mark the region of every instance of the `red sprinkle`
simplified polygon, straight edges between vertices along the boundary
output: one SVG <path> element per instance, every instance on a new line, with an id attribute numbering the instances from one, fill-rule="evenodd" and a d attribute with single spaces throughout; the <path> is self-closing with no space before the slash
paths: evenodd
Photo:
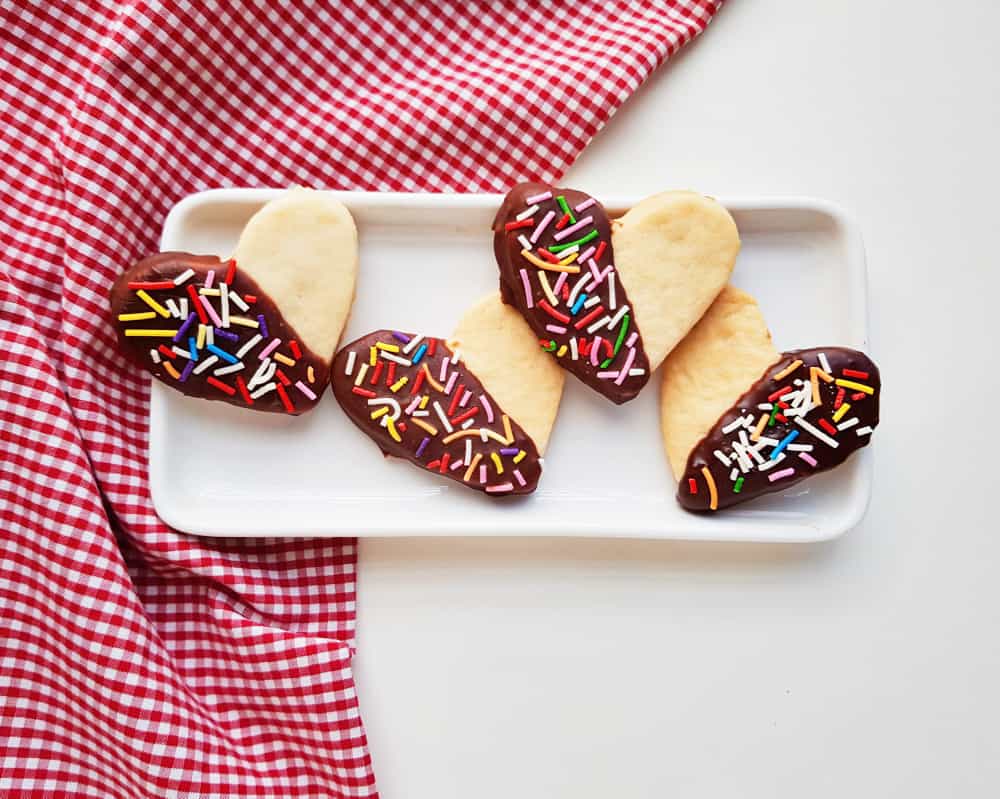
<path id="1" fill-rule="evenodd" d="M 176 353 L 162 344 L 159 347 L 159 351 L 165 356 L 171 359 L 175 359 L 178 357 Z"/>
<path id="2" fill-rule="evenodd" d="M 193 284 L 187 284 L 187 290 L 194 308 L 198 315 L 199 319 L 202 324 L 208 324 L 208 318 Z"/>
<path id="3" fill-rule="evenodd" d="M 371 378 L 369 384 L 373 386 L 378 384 L 383 368 L 384 361 L 378 360 L 377 362 Z"/>
<path id="4" fill-rule="evenodd" d="M 606 242 L 602 240 L 599 244 L 593 258 L 595 262 L 599 261 L 604 252 L 606 248 Z"/>
<path id="5" fill-rule="evenodd" d="M 787 409 L 791 406 L 790 405 L 782 400 L 779 400 L 777 404 L 779 408 L 783 409 Z"/>
<path id="6" fill-rule="evenodd" d="M 570 217 L 569 213 L 565 213 L 556 224 L 556 229 L 561 230 L 570 221 Z"/>
<path id="7" fill-rule="evenodd" d="M 789 386 L 786 386 L 770 394 L 767 398 L 768 401 L 773 402 L 778 398 L 791 391 L 793 387 Z"/>
<path id="8" fill-rule="evenodd" d="M 828 433 L 834 436 L 837 432 L 836 428 L 829 422 L 825 419 L 819 419 L 819 425 Z"/>
<path id="9" fill-rule="evenodd" d="M 432 357 L 435 355 L 438 339 L 436 338 L 431 338 L 430 341 L 427 353 L 428 356 Z"/>
<path id="10" fill-rule="evenodd" d="M 137 281 L 128 283 L 128 288 L 138 290 L 152 290 L 171 289 L 175 287 L 175 284 L 171 281 L 145 282 Z"/>
<path id="11" fill-rule="evenodd" d="M 441 463 L 441 459 L 436 459 L 426 464 L 426 466 L 429 470 L 433 470 L 437 468 Z"/>
<path id="12" fill-rule="evenodd" d="M 554 309 L 546 300 L 543 299 L 538 301 L 537 305 L 548 313 L 552 317 L 565 324 L 570 321 L 570 317 Z"/>
<path id="13" fill-rule="evenodd" d="M 857 392 L 851 395 L 851 400 L 857 401 L 864 400 L 867 395 L 863 392 Z"/>
<path id="14" fill-rule="evenodd" d="M 555 255 L 546 249 L 540 247 L 537 252 L 546 260 L 552 263 L 558 263 L 559 257 Z"/>
<path id="15" fill-rule="evenodd" d="M 253 401 L 249 393 L 246 385 L 241 375 L 237 375 L 236 380 L 238 388 L 244 400 L 248 405 L 252 405 Z"/>
<path id="16" fill-rule="evenodd" d="M 405 422 L 401 421 L 396 425 L 399 432 L 406 432 L 407 428 L 407 426 Z"/>
<path id="17" fill-rule="evenodd" d="M 458 417 L 451 419 L 451 423 L 454 425 L 459 425 L 476 415 L 479 410 L 479 406 L 475 406 L 467 410 Z"/>
<path id="18" fill-rule="evenodd" d="M 386 383 L 387 387 L 391 386 L 395 381 L 396 363 L 391 361 L 390 360 L 388 368 L 386 371 L 387 376 Z"/>
<path id="19" fill-rule="evenodd" d="M 578 330 L 583 328 L 599 315 L 605 311 L 602 305 L 598 305 L 593 311 L 576 322 L 574 328 Z"/>
<path id="20" fill-rule="evenodd" d="M 235 259 L 230 259 L 228 263 L 228 267 L 224 281 L 227 285 L 231 285 L 235 277 L 236 267 L 236 263 Z"/>
<path id="21" fill-rule="evenodd" d="M 585 357 L 589 356 L 591 345 L 586 338 L 582 337 L 577 339 L 578 347 L 578 352 L 581 357 Z"/>
<path id="22" fill-rule="evenodd" d="M 568 303 L 570 292 L 568 285 L 565 282 L 562 288 L 561 298 Z"/>
<path id="23" fill-rule="evenodd" d="M 461 397 L 465 390 L 464 384 L 459 384 L 455 391 L 448 409 L 447 414 L 449 417 L 454 414 Z"/>
<path id="24" fill-rule="evenodd" d="M 230 396 L 234 395 L 236 393 L 236 389 L 226 384 L 212 376 L 208 376 L 207 382 Z"/>
<path id="25" fill-rule="evenodd" d="M 694 478 L 688 478 L 688 485 L 690 494 L 695 495 L 698 493 L 697 483 Z"/>
<path id="26" fill-rule="evenodd" d="M 352 392 L 361 396 L 368 398 L 374 398 L 377 396 L 375 392 L 363 388 L 359 386 L 352 386 Z"/>
<path id="27" fill-rule="evenodd" d="M 843 403 L 844 399 L 846 393 L 844 388 L 839 388 L 835 401 L 834 406 L 835 409 L 839 409 Z"/>
<path id="28" fill-rule="evenodd" d="M 279 380 L 282 385 L 287 386 L 291 384 L 290 379 L 285 375 L 283 371 L 279 367 L 275 372 Z"/>
<path id="29" fill-rule="evenodd" d="M 296 340 L 289 340 L 289 347 L 293 355 L 296 360 L 301 358 L 302 354 L 299 346 Z"/>
<path id="30" fill-rule="evenodd" d="M 603 343 L 605 347 L 607 353 L 607 357 L 614 357 L 614 347 L 609 339 L 603 339 Z"/>
<path id="31" fill-rule="evenodd" d="M 289 413 L 294 413 L 295 409 L 283 385 L 277 385 L 277 391 L 285 409 Z"/>
<path id="32" fill-rule="evenodd" d="M 445 474 L 450 460 L 450 453 L 446 452 L 443 456 L 440 462 L 440 468 L 439 470 L 441 474 Z"/>
<path id="33" fill-rule="evenodd" d="M 532 226 L 534 222 L 533 218 L 526 219 L 514 222 L 510 222 L 505 225 L 505 231 L 509 232 L 514 230 Z"/>
<path id="34" fill-rule="evenodd" d="M 782 414 L 778 413 L 779 414 L 775 414 L 775 420 L 784 423 L 788 421 L 786 417 Z"/>
<path id="35" fill-rule="evenodd" d="M 850 377 L 860 379 L 868 379 L 870 373 L 851 369 L 844 368 L 842 374 L 846 377 Z"/>
<path id="36" fill-rule="evenodd" d="M 410 392 L 411 396 L 417 394 L 420 390 L 425 378 L 425 371 L 422 369 L 420 369 L 417 374 Z"/>
<path id="37" fill-rule="evenodd" d="M 255 304 L 257 300 L 255 295 L 246 294 L 243 298 L 246 303 L 251 304 Z"/>

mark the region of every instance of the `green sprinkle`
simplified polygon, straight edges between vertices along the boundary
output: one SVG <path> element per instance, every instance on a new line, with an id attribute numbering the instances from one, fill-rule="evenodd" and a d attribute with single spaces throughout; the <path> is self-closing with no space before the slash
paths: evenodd
<path id="1" fill-rule="evenodd" d="M 627 313 L 624 316 L 614 349 L 614 355 L 617 355 L 621 348 L 629 327 L 630 317 Z"/>
<path id="2" fill-rule="evenodd" d="M 733 488 L 733 493 L 740 493 L 744 482 L 744 476 L 739 476 Z"/>
<path id="3" fill-rule="evenodd" d="M 569 215 L 569 220 L 571 224 L 577 222 L 574 216 L 563 195 L 559 195 L 556 199 L 561 209 L 564 213 Z"/>
<path id="4" fill-rule="evenodd" d="M 612 362 L 612 358 L 607 358 L 600 365 L 602 369 L 606 369 L 611 363 Z"/>
<path id="5" fill-rule="evenodd" d="M 576 245 L 582 245 L 594 239 L 599 235 L 597 230 L 594 230 L 579 239 L 570 242 L 554 245 L 549 247 L 548 250 L 554 254 L 562 251 Z"/>
<path id="6" fill-rule="evenodd" d="M 553 340 L 549 340 L 548 344 L 540 342 L 540 346 L 547 352 L 551 352 L 555 351 L 556 347 L 556 342 Z"/>
<path id="7" fill-rule="evenodd" d="M 779 409 L 777 403 L 773 403 L 772 409 L 770 417 L 768 422 L 767 427 L 773 427 L 775 424 L 775 417 Z"/>

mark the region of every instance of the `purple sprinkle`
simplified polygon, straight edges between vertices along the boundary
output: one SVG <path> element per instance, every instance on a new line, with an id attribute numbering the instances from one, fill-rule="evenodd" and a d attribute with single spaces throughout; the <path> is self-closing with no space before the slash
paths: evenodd
<path id="1" fill-rule="evenodd" d="M 215 326 L 214 331 L 215 336 L 224 338 L 233 341 L 238 341 L 240 337 L 236 333 L 216 327 Z"/>
<path id="2" fill-rule="evenodd" d="M 430 437 L 424 437 L 416 452 L 414 456 L 418 458 L 422 456 L 423 452 L 430 441 Z"/>
<path id="3" fill-rule="evenodd" d="M 181 373 L 179 378 L 179 382 L 185 382 L 195 368 L 195 361 L 191 360 L 188 360 L 187 363 Z"/>
<path id="4" fill-rule="evenodd" d="M 397 331 L 393 331 L 392 334 L 395 339 L 403 343 L 409 343 L 410 337 L 402 333 Z"/>
<path id="5" fill-rule="evenodd" d="M 181 341 L 187 330 L 191 325 L 196 317 L 196 312 L 191 312 L 186 320 L 179 329 L 173 338 L 174 343 Z"/>
<path id="6" fill-rule="evenodd" d="M 498 451 L 501 455 L 510 456 L 517 455 L 520 449 L 516 448 L 505 447 L 507 448 L 502 448 Z"/>
<path id="7" fill-rule="evenodd" d="M 259 323 L 259 328 L 261 333 L 265 338 L 269 337 L 267 325 L 263 314 L 258 314 L 257 319 Z"/>

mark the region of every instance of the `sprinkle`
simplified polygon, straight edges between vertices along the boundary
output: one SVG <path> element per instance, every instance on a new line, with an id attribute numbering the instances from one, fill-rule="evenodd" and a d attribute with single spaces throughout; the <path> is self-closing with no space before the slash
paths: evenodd
<path id="1" fill-rule="evenodd" d="M 420 419 L 413 417 L 415 418 L 411 418 L 412 423 L 416 425 L 432 436 L 438 436 L 438 429 L 432 425 L 429 424 Z"/>
<path id="2" fill-rule="evenodd" d="M 805 452 L 799 452 L 799 457 L 811 466 L 816 467 L 818 462 L 812 456 Z"/>
<path id="3" fill-rule="evenodd" d="M 480 484 L 484 484 L 487 478 L 486 471 L 486 465 L 481 465 L 479 469 L 479 478 Z"/>
<path id="4" fill-rule="evenodd" d="M 243 370 L 246 366 L 241 362 L 214 370 L 213 374 L 217 376 L 223 376 Z"/>
<path id="5" fill-rule="evenodd" d="M 721 450 L 717 449 L 713 453 L 715 457 L 721 461 L 726 467 L 731 467 L 731 461 Z"/>
<path id="6" fill-rule="evenodd" d="M 539 271 L 538 276 L 539 282 L 546 297 L 551 305 L 547 304 L 549 308 L 558 304 L 558 300 L 551 288 L 546 275 L 544 271 Z M 542 308 L 541 304 L 542 300 L 538 306 Z"/>
<path id="7" fill-rule="evenodd" d="M 262 341 L 263 337 L 259 334 L 255 334 L 254 336 L 238 349 L 236 354 L 238 358 L 242 358 Z"/>
<path id="8" fill-rule="evenodd" d="M 415 457 L 420 458 L 427 446 L 430 442 L 430 438 L 424 437 L 418 447 L 415 453 Z"/>
<path id="9" fill-rule="evenodd" d="M 298 389 L 310 400 L 316 400 L 316 394 L 304 383 L 299 379 L 295 384 Z"/>
<path id="10" fill-rule="evenodd" d="M 571 356 L 572 360 L 577 361 L 579 357 L 579 354 L 577 340 L 575 337 L 570 340 L 570 346 Z"/>
<path id="11" fill-rule="evenodd" d="M 229 353 L 217 347 L 213 344 L 208 344 L 205 348 L 219 357 L 231 364 L 237 363 L 238 359 Z"/>
<path id="12" fill-rule="evenodd" d="M 147 320 L 155 318 L 157 314 L 151 310 L 146 312 L 124 313 L 118 315 L 118 321 L 138 321 Z"/>
<path id="13" fill-rule="evenodd" d="M 793 390 L 791 386 L 784 386 L 784 387 L 776 391 L 766 398 L 771 402 Z"/>
<path id="14" fill-rule="evenodd" d="M 249 306 L 240 296 L 237 292 L 230 292 L 229 297 L 230 301 L 238 307 L 241 311 L 246 312 L 249 310 Z"/>
<path id="15" fill-rule="evenodd" d="M 230 396 L 234 395 L 236 392 L 235 388 L 209 375 L 207 382 Z"/>
<path id="16" fill-rule="evenodd" d="M 267 337 L 269 336 L 268 329 L 265 318 L 262 314 L 258 314 L 256 318 L 263 336 Z"/>
<path id="17" fill-rule="evenodd" d="M 459 404 L 459 408 L 464 408 L 472 396 L 472 392 L 466 389 Z"/>
<path id="18" fill-rule="evenodd" d="M 453 395 L 447 412 L 449 417 L 454 414 L 458 406 L 458 404 L 465 389 L 464 384 L 460 384 L 458 389 Z M 458 373 L 456 371 L 452 376 L 457 377 Z M 446 391 L 446 394 L 450 394 L 450 391 Z"/>
<path id="19" fill-rule="evenodd" d="M 215 344 L 214 333 L 214 327 L 208 326 L 205 330 L 206 335 L 205 338 L 207 344 Z"/>
<path id="20" fill-rule="evenodd" d="M 502 462 L 499 456 L 496 452 L 491 453 L 491 458 L 494 464 L 496 471 L 498 475 L 503 474 L 503 467 Z"/>
<path id="21" fill-rule="evenodd" d="M 543 201 L 552 198 L 552 193 L 549 191 L 548 191 L 526 198 L 526 204 L 532 205 Z"/>
<path id="22" fill-rule="evenodd" d="M 189 268 L 184 271 L 175 277 L 174 277 L 172 282 L 175 286 L 179 286 L 183 284 L 195 274 L 194 269 Z"/>
<path id="23" fill-rule="evenodd" d="M 581 293 L 573 304 L 571 308 L 571 315 L 575 316 L 588 300 L 588 295 L 584 293 Z"/>
<path id="24" fill-rule="evenodd" d="M 194 374 L 200 374 L 212 367 L 215 364 L 219 362 L 219 358 L 214 355 L 209 355 L 206 359 L 202 360 L 194 370 Z"/>
<path id="25" fill-rule="evenodd" d="M 530 250 L 532 245 L 524 235 L 518 235 L 518 242 L 521 246 L 523 250 Z"/>
<path id="26" fill-rule="evenodd" d="M 124 330 L 124 336 L 129 337 L 174 337 L 178 331 L 174 329 L 139 329 L 133 328 Z"/>
<path id="27" fill-rule="evenodd" d="M 526 307 L 530 309 L 534 307 L 533 300 L 533 296 L 531 291 L 529 277 L 526 269 L 522 268 L 521 267 L 520 272 L 525 298 Z"/>
<path id="28" fill-rule="evenodd" d="M 455 371 L 451 373 L 451 374 L 442 392 L 447 395 L 450 395 L 456 381 L 459 373 Z"/>
<path id="29" fill-rule="evenodd" d="M 379 361 L 376 365 L 371 377 L 369 384 L 374 386 L 378 384 L 380 380 L 381 374 L 384 368 L 383 362 Z"/>
<path id="30" fill-rule="evenodd" d="M 768 475 L 768 480 L 773 483 L 775 481 L 789 477 L 795 474 L 795 469 L 790 467 L 785 469 L 778 471 Z"/>
<path id="31" fill-rule="evenodd" d="M 842 374 L 846 377 L 854 378 L 858 379 L 865 380 L 869 379 L 869 373 L 867 372 L 846 368 L 842 370 Z"/>
<path id="32" fill-rule="evenodd" d="M 276 388 L 285 410 L 289 413 L 294 413 L 295 408 L 285 390 L 284 386 L 279 384 Z"/>
<path id="33" fill-rule="evenodd" d="M 833 422 L 838 423 L 849 410 L 852 406 L 848 403 L 843 403 L 835 412 L 832 417 Z"/>
<path id="34" fill-rule="evenodd" d="M 777 460 L 778 457 L 785 448 L 799 436 L 799 430 L 792 430 L 773 449 L 770 454 L 770 460 Z"/>
<path id="35" fill-rule="evenodd" d="M 435 380 L 431 375 L 426 362 L 423 365 L 423 373 L 425 374 L 427 382 L 437 391 L 443 393 L 444 391 L 444 386 Z M 447 364 L 446 360 L 443 364 Z M 442 372 L 445 370 L 442 367 Z"/>
<path id="36" fill-rule="evenodd" d="M 433 407 L 442 423 L 445 430 L 449 434 L 453 432 L 453 428 L 439 402 L 435 400 L 433 403 Z"/>
<path id="37" fill-rule="evenodd" d="M 228 284 L 224 282 L 220 286 L 221 295 L 220 299 L 221 315 L 222 323 L 221 327 L 225 328 L 229 326 L 230 322 L 229 293 Z"/>
<path id="38" fill-rule="evenodd" d="M 504 228 L 505 232 L 510 232 L 519 229 L 531 227 L 534 223 L 534 220 L 530 217 L 511 222 L 506 223 Z"/>
<path id="39" fill-rule="evenodd" d="M 805 420 L 802 416 L 795 417 L 794 422 L 800 426 L 812 435 L 832 448 L 837 448 L 840 444 L 835 440 Z"/>
<path id="40" fill-rule="evenodd" d="M 373 398 L 377 397 L 376 393 L 367 389 L 361 387 L 357 385 L 352 387 L 352 393 L 368 398 Z"/>
<path id="41" fill-rule="evenodd" d="M 705 479 L 709 490 L 710 498 L 710 502 L 709 506 L 711 510 L 717 510 L 718 506 L 718 495 L 716 485 L 713 477 L 707 466 L 702 466 L 701 471 Z"/>
<path id="42" fill-rule="evenodd" d="M 858 437 L 871 434 L 873 432 L 873 428 L 870 426 L 859 427 L 855 432 Z"/>
<path id="43" fill-rule="evenodd" d="M 450 361 L 452 365 L 457 364 L 461 357 L 461 349 L 456 349 L 452 354 Z"/>
<path id="44" fill-rule="evenodd" d="M 554 234 L 554 240 L 560 242 L 569 236 L 582 230 L 593 223 L 593 216 L 586 216 L 578 221 L 574 224 Z M 535 241 L 538 239 L 531 239 Z"/>
<path id="45" fill-rule="evenodd" d="M 837 425 L 837 430 L 841 431 L 849 429 L 853 427 L 859 423 L 858 417 L 853 417 Z"/>
<path id="46" fill-rule="evenodd" d="M 188 350 L 191 360 L 196 361 L 198 360 L 198 350 L 197 350 L 195 337 L 188 337 Z"/>
<path id="47" fill-rule="evenodd" d="M 561 263 L 551 263 L 538 258 L 527 249 L 521 250 L 521 255 L 524 259 L 543 270 L 575 274 L 581 271 L 579 265 L 572 265 Z"/>
<path id="48" fill-rule="evenodd" d="M 624 365 L 615 381 L 616 385 L 622 385 L 624 381 L 628 376 L 629 371 L 634 361 L 636 354 L 635 348 L 630 348 Z"/>
<path id="49" fill-rule="evenodd" d="M 590 361 L 592 365 L 596 367 L 598 365 L 599 351 L 599 344 L 602 340 L 601 336 L 596 336 L 590 350 Z"/>
<path id="50" fill-rule="evenodd" d="M 162 364 L 165 370 L 176 380 L 180 380 L 180 373 L 178 373 L 176 369 L 170 362 L 167 361 Z"/>
<path id="51" fill-rule="evenodd" d="M 768 422 L 769 417 L 767 413 L 762 414 L 753 432 L 750 437 L 752 441 L 757 441 L 760 437 L 764 429 Z"/>
<path id="52" fill-rule="evenodd" d="M 174 298 L 167 298 L 165 304 L 173 318 L 183 318 L 184 315 L 181 312 L 177 303 Z"/>
<path id="53" fill-rule="evenodd" d="M 728 434 L 738 429 L 743 426 L 744 420 L 742 416 L 741 416 L 726 425 L 722 428 L 722 434 Z"/>
<path id="54" fill-rule="evenodd" d="M 240 316 L 233 316 L 231 315 L 229 320 L 231 325 L 233 324 L 250 328 L 261 329 L 265 338 L 267 334 L 266 325 L 261 325 L 260 321 Z M 236 297 L 234 293 L 231 297 Z"/>
<path id="55" fill-rule="evenodd" d="M 248 386 L 252 391 L 256 386 L 270 381 L 276 372 L 277 366 L 269 358 L 261 361 L 259 366 L 252 376 L 249 382 Z"/>
<path id="56" fill-rule="evenodd" d="M 257 355 L 260 360 L 270 356 L 272 352 L 274 352 L 280 344 L 282 340 L 275 338 Z"/>
<path id="57" fill-rule="evenodd" d="M 503 443 L 510 444 L 514 442 L 514 438 L 509 418 L 505 413 L 501 417 L 506 438 Z"/>
<path id="58" fill-rule="evenodd" d="M 231 284 L 235 277 L 236 267 L 236 263 L 235 259 L 231 258 L 228 262 L 228 268 L 224 280 L 226 285 Z"/>
<path id="59" fill-rule="evenodd" d="M 208 298 L 201 295 L 200 300 L 204 307 L 206 312 L 216 326 L 224 327 L 221 319 Z M 209 274 L 214 274 L 210 272 Z"/>
<path id="60" fill-rule="evenodd" d="M 825 354 L 821 352 L 817 356 L 820 364 L 823 370 L 828 373 L 832 373 L 829 363 Z"/>
<path id="61" fill-rule="evenodd" d="M 236 378 L 237 387 L 242 397 L 247 405 L 252 405 L 253 402 L 242 376 L 238 375 Z"/>
<path id="62" fill-rule="evenodd" d="M 532 217 L 535 212 L 539 210 L 538 205 L 536 204 L 532 204 L 514 218 L 518 221 L 522 221 L 531 217 Z"/>
<path id="63" fill-rule="evenodd" d="M 545 300 L 540 300 L 538 303 L 538 307 L 560 322 L 565 323 L 570 323 L 570 317 L 556 310 Z"/>
<path id="64" fill-rule="evenodd" d="M 847 389 L 852 389 L 864 394 L 869 395 L 874 394 L 874 390 L 869 386 L 852 381 L 840 379 L 836 379 L 836 384 Z"/>
<path id="65" fill-rule="evenodd" d="M 408 376 L 403 376 L 397 380 L 390 386 L 390 390 L 394 393 L 398 392 L 402 388 L 407 384 L 408 380 Z"/>
<path id="66" fill-rule="evenodd" d="M 830 383 L 834 381 L 834 378 L 824 370 L 813 367 L 816 371 L 817 376 L 825 382 Z"/>
<path id="67" fill-rule="evenodd" d="M 235 342 L 239 340 L 239 335 L 228 330 L 217 328 L 213 328 L 214 336 L 219 336 L 230 341 L 234 341 Z"/>
<path id="68" fill-rule="evenodd" d="M 185 335 L 189 327 L 193 324 L 196 317 L 196 313 L 191 313 L 177 331 L 174 337 L 174 342 L 179 342 Z"/>
<path id="69" fill-rule="evenodd" d="M 481 394 L 479 397 L 481 404 L 485 411 L 488 423 L 492 424 L 494 421 L 494 412 L 491 404 L 488 398 L 485 394 Z"/>
<path id="70" fill-rule="evenodd" d="M 287 386 L 291 385 L 291 381 L 283 371 L 275 366 L 275 373 L 277 376 L 281 385 L 283 386 Z"/>
<path id="71" fill-rule="evenodd" d="M 206 275 L 204 283 L 205 288 L 210 288 L 213 284 L 215 276 L 215 270 L 209 270 Z"/>
<path id="72" fill-rule="evenodd" d="M 310 384 L 313 384 L 315 381 L 314 372 L 314 368 L 311 364 L 307 370 L 307 379 Z"/>
<path id="73" fill-rule="evenodd" d="M 556 230 L 561 230 L 569 223 L 571 218 L 569 213 L 564 213 L 563 215 L 556 224 Z"/>
<path id="74" fill-rule="evenodd" d="M 274 355 L 274 359 L 286 366 L 290 367 L 294 367 L 296 362 L 290 358 L 281 353 L 276 352 Z"/>
<path id="75" fill-rule="evenodd" d="M 818 421 L 819 425 L 825 430 L 832 435 L 836 434 L 836 430 L 825 418 L 820 418 Z"/>
<path id="76" fill-rule="evenodd" d="M 536 244 L 542 233 L 556 216 L 556 211 L 550 210 L 543 218 L 531 235 L 529 239 L 532 244 Z"/>
<path id="77" fill-rule="evenodd" d="M 796 371 L 799 367 L 803 365 L 803 361 L 800 359 L 796 359 L 790 363 L 787 367 L 783 369 L 772 377 L 772 381 L 777 382 L 783 379 Z"/>
<path id="78" fill-rule="evenodd" d="M 386 405 L 382 407 L 378 408 L 370 414 L 370 418 L 373 420 L 377 419 L 386 414 L 389 413 L 389 409 Z"/>
<path id="79" fill-rule="evenodd" d="M 252 399 L 256 399 L 276 389 L 278 385 L 272 381 L 254 391 L 250 394 Z"/>
<path id="80" fill-rule="evenodd" d="M 745 479 L 743 476 L 739 476 L 736 481 L 735 485 L 733 487 L 733 493 L 740 493 Z"/>
<path id="81" fill-rule="evenodd" d="M 144 302 L 158 314 L 167 319 L 170 315 L 169 310 L 155 300 L 144 290 L 141 289 L 136 292 L 136 296 Z"/>

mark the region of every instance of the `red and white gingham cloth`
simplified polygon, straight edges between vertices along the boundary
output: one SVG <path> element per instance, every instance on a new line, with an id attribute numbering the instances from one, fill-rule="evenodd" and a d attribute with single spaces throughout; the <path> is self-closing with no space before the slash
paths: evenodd
<path id="1" fill-rule="evenodd" d="M 720 3 L 710 0 L 538 3 L 359 2 L 283 7 L 276 3 L 32 2 L 0 0 L 0 632 L 0 796 L 191 797 L 293 797 L 374 796 L 376 790 L 351 672 L 355 613 L 355 540 L 209 540 L 172 532 L 152 512 L 146 477 L 148 377 L 128 367 L 113 349 L 105 308 L 108 284 L 120 270 L 155 249 L 166 210 L 185 194 L 212 187 L 305 185 L 345 189 L 423 191 L 499 191 L 522 179 L 554 180 L 650 71 L 703 29 Z"/>

